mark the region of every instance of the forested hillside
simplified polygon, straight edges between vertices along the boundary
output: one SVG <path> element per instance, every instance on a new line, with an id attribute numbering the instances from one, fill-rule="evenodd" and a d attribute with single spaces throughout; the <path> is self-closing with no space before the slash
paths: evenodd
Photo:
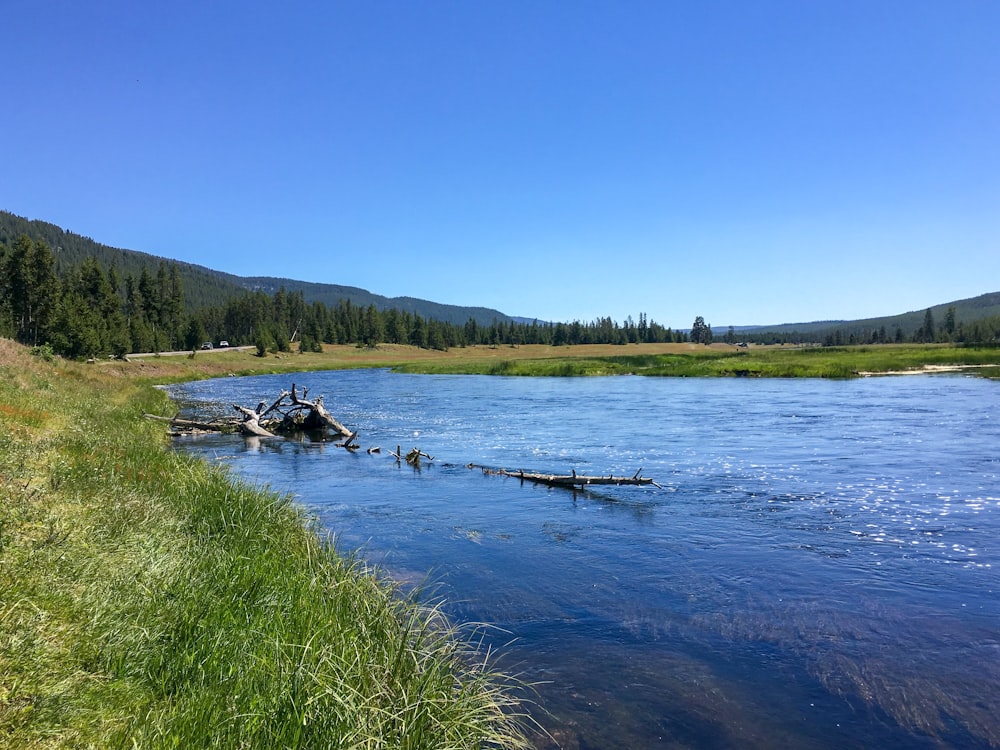
<path id="1" fill-rule="evenodd" d="M 933 342 L 1000 344 L 999 293 L 885 319 L 738 331 L 730 326 L 724 337 L 714 336 L 711 325 L 697 315 L 689 331 L 671 330 L 640 313 L 636 322 L 630 315 L 621 323 L 605 316 L 589 322 L 547 323 L 510 319 L 487 309 L 447 306 L 409 298 L 388 299 L 359 289 L 268 278 L 242 279 L 205 268 L 108 247 L 42 222 L 31 222 L 0 211 L 0 335 L 68 357 L 100 357 L 197 348 L 205 342 L 255 345 L 259 353 L 289 349 L 318 350 L 324 342 L 374 347 L 383 342 L 438 349 L 478 344 L 499 345 L 540 344 L 551 345 L 697 342 L 819 343 L 827 345 Z M 11 233 L 26 226 L 29 230 L 11 239 Z"/>
<path id="2" fill-rule="evenodd" d="M 883 317 L 850 321 L 823 321 L 765 326 L 749 326 L 736 329 L 741 337 L 756 341 L 829 343 L 834 339 L 839 339 L 841 343 L 884 343 L 900 340 L 936 340 L 942 336 L 947 340 L 954 340 L 958 331 L 963 328 L 973 331 L 990 319 L 1000 317 L 1000 291 L 962 300 L 935 305 L 927 309 Z M 927 335 L 928 310 L 935 325 L 930 328 L 936 332 L 931 336 Z M 935 330 L 942 327 L 944 332 Z"/>
<path id="3" fill-rule="evenodd" d="M 47 222 L 27 219 L 0 210 L 0 244 L 12 245 L 22 235 L 46 243 L 55 256 L 56 272 L 61 275 L 87 258 L 94 258 L 103 269 L 115 268 L 120 278 L 131 276 L 138 278 L 144 270 L 153 276 L 164 261 L 176 267 L 184 288 L 185 310 L 189 313 L 249 291 L 263 291 L 271 295 L 283 288 L 290 293 L 301 293 L 307 303 L 318 302 L 331 306 L 345 300 L 358 307 L 373 305 L 380 311 L 395 309 L 443 322 L 462 325 L 471 317 L 480 325 L 491 325 L 493 320 L 510 321 L 510 317 L 499 311 L 486 308 L 450 305 L 409 297 L 389 298 L 355 287 L 270 277 L 243 277 L 207 268 L 203 266 L 162 258 L 141 252 L 110 247 Z"/>
<path id="4" fill-rule="evenodd" d="M 783 337 L 790 336 L 806 337 L 819 341 L 840 331 L 842 337 L 860 337 L 883 328 L 893 333 L 899 328 L 905 338 L 910 339 L 919 332 L 926 322 L 927 309 L 876 318 L 868 318 L 861 320 L 826 320 L 809 323 L 786 323 L 770 326 L 744 326 L 737 329 L 741 335 L 749 334 L 753 336 L 772 335 Z M 944 322 L 954 315 L 954 326 L 969 325 L 984 319 L 1000 316 L 1000 291 L 929 307 L 933 320 Z"/>
<path id="5" fill-rule="evenodd" d="M 289 293 L 301 293 L 308 303 L 317 302 L 333 307 L 342 301 L 350 301 L 354 306 L 363 307 L 374 305 L 380 312 L 393 309 L 456 325 L 462 325 L 471 318 L 481 325 L 489 325 L 495 320 L 507 322 L 513 318 L 491 308 L 449 305 L 411 297 L 386 297 L 355 287 L 317 283 L 270 277 L 238 277 L 238 282 L 246 288 L 272 294 L 283 288 Z"/>
<path id="6" fill-rule="evenodd" d="M 143 267 L 137 276 L 127 273 L 123 278 L 115 265 L 105 268 L 91 255 L 77 265 L 59 264 L 55 253 L 45 241 L 21 235 L 9 245 L 0 245 L 0 334 L 48 352 L 75 358 L 121 356 L 131 353 L 194 349 L 206 342 L 228 341 L 231 345 L 254 344 L 261 356 L 270 351 L 287 351 L 293 346 L 312 352 L 328 342 L 373 347 L 385 341 L 437 349 L 474 344 L 562 344 L 684 341 L 687 336 L 649 321 L 641 313 L 638 325 L 628 318 L 623 326 L 607 317 L 588 323 L 528 324 L 494 318 L 489 325 L 481 325 L 471 316 L 462 326 L 394 308 L 381 310 L 374 304 L 359 306 L 344 298 L 332 306 L 316 301 L 308 303 L 302 291 L 244 291 L 187 312 L 184 281 L 179 264 L 160 260 L 153 274 Z M 711 340 L 711 328 L 702 322 L 698 335 L 705 341 Z"/>

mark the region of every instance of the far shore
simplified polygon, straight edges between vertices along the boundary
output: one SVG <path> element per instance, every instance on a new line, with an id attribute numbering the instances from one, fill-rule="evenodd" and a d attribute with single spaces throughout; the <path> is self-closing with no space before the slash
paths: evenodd
<path id="1" fill-rule="evenodd" d="M 111 375 L 163 382 L 219 377 L 336 369 L 389 368 L 411 373 L 574 376 L 591 375 L 639 375 L 689 377 L 808 377 L 841 378 L 942 373 L 968 371 L 992 378 L 1000 373 L 1000 348 L 967 348 L 948 345 L 884 345 L 833 347 L 776 345 L 743 347 L 729 344 L 647 344 L 550 346 L 544 345 L 458 347 L 447 350 L 434 350 L 399 344 L 381 344 L 373 349 L 351 345 L 324 345 L 322 353 L 272 352 L 260 358 L 254 346 L 130 356 L 124 360 L 100 360 L 94 364 Z"/>

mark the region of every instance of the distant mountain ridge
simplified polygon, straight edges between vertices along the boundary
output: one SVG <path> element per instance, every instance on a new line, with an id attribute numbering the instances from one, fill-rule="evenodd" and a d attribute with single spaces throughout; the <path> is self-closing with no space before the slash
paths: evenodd
<path id="1" fill-rule="evenodd" d="M 814 338 L 820 338 L 838 331 L 845 335 L 857 335 L 884 327 L 892 335 L 898 327 L 905 336 L 910 336 L 923 326 L 927 308 L 918 310 L 889 316 L 854 320 L 834 320 L 759 326 L 735 326 L 735 332 L 751 334 L 775 334 L 781 336 L 795 333 L 806 334 Z M 966 299 L 928 306 L 934 319 L 939 324 L 944 320 L 949 308 L 954 308 L 956 324 L 968 323 L 1000 315 L 1000 292 L 993 292 Z"/>
<path id="2" fill-rule="evenodd" d="M 161 262 L 177 265 L 184 286 L 185 302 L 189 312 L 220 303 L 234 296 L 257 290 L 272 294 L 282 287 L 289 293 L 301 292 L 307 303 L 319 302 L 333 307 L 343 299 L 358 307 L 373 305 L 379 310 L 398 309 L 426 318 L 463 326 L 471 317 L 480 325 L 489 326 L 494 321 L 531 324 L 533 318 L 511 316 L 490 308 L 451 305 L 410 297 L 385 297 L 357 287 L 304 281 L 277 277 L 243 277 L 198 265 L 137 251 L 114 248 L 40 220 L 30 220 L 0 209 L 0 243 L 9 245 L 21 235 L 44 241 L 54 252 L 60 274 L 88 257 L 95 257 L 104 268 L 115 267 L 123 278 L 128 275 L 139 276 L 143 269 L 155 276 Z M 927 308 L 895 315 L 857 320 L 835 320 L 769 325 L 733 326 L 737 333 L 756 336 L 773 334 L 777 337 L 793 338 L 796 333 L 815 341 L 839 331 L 844 336 L 856 335 L 860 338 L 883 327 L 891 337 L 898 327 L 904 336 L 910 336 L 922 327 Z M 935 321 L 940 324 L 951 306 L 955 309 L 956 322 L 960 324 L 1000 316 L 1000 291 L 966 299 L 929 306 Z M 716 327 L 716 335 L 724 333 L 724 327 Z"/>
<path id="3" fill-rule="evenodd" d="M 231 297 L 250 291 L 262 291 L 272 295 L 282 287 L 289 293 L 301 292 L 307 303 L 319 302 L 333 307 L 343 299 L 360 308 L 373 305 L 380 310 L 396 308 L 429 319 L 460 325 L 472 318 L 480 325 L 489 326 L 495 320 L 506 323 L 516 319 L 499 311 L 484 307 L 471 307 L 445 304 L 411 297 L 385 297 L 357 287 L 311 282 L 275 277 L 242 277 L 202 266 L 153 255 L 139 251 L 114 248 L 40 220 L 30 220 L 0 209 L 0 243 L 9 245 L 22 235 L 45 242 L 55 253 L 59 273 L 89 257 L 95 258 L 105 268 L 115 267 L 123 278 L 128 275 L 139 276 L 144 268 L 154 277 L 161 262 L 177 265 L 181 278 L 189 311 L 220 303 Z"/>
<path id="4" fill-rule="evenodd" d="M 366 307 L 372 303 L 380 310 L 393 308 L 437 320 L 462 325 L 472 318 L 480 325 L 491 325 L 494 319 L 504 322 L 514 319 L 505 314 L 489 308 L 450 305 L 407 296 L 395 297 L 385 297 L 360 288 L 332 284 L 300 281 L 273 277 L 233 277 L 246 289 L 263 291 L 272 295 L 283 286 L 287 292 L 302 292 L 307 302 L 320 302 L 334 307 L 341 299 L 349 299 L 353 305 Z"/>

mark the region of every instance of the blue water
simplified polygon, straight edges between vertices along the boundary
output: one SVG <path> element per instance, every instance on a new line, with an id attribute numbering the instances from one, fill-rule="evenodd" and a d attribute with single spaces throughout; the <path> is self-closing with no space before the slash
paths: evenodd
<path id="1" fill-rule="evenodd" d="M 539 748 L 1000 748 L 1000 384 L 982 379 L 940 375 L 834 381 L 798 380 L 416 376 L 369 370 L 225 379 L 174 386 L 170 391 L 189 414 L 231 413 L 232 402 L 253 406 L 299 381 L 359 436 L 362 447 L 381 446 L 381 454 L 351 453 L 326 443 L 219 436 L 179 441 L 184 448 L 229 465 L 236 474 L 292 494 L 320 518 L 344 550 L 355 550 L 405 583 L 432 582 L 455 621 L 488 623 L 487 642 L 499 648 L 500 665 L 533 685 Z M 606 487 L 575 493 L 484 473 L 468 463 L 528 471 L 651 476 L 661 486 Z M 419 471 L 388 456 L 397 445 L 430 453 Z"/>

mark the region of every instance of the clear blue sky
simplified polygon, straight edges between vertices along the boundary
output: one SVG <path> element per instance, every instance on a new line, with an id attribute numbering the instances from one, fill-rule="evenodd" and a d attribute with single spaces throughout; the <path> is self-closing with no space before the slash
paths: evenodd
<path id="1" fill-rule="evenodd" d="M 460 0 L 266 3 L 258 0 L 177 2 L 6 0 L 2 14 L 0 209 L 54 223 L 102 242 L 246 275 L 272 275 L 357 286 L 388 296 L 406 295 L 554 320 L 646 315 L 668 326 L 687 327 L 700 314 L 714 327 L 879 316 L 1000 290 L 1000 4 L 994 0 L 793 0 L 717 1 Z"/>

